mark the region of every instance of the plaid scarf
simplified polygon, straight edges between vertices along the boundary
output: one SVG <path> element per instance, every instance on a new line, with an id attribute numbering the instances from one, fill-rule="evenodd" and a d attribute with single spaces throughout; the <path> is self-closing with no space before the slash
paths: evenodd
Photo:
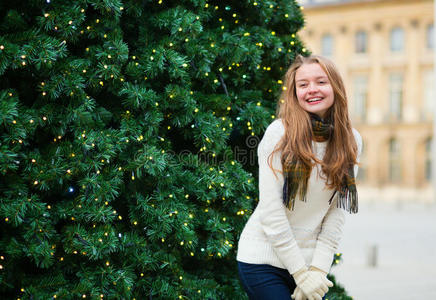
<path id="1" fill-rule="evenodd" d="M 287 207 L 293 210 L 297 194 L 302 201 L 306 202 L 306 197 L 308 181 L 310 174 L 310 167 L 300 161 L 296 158 L 295 158 L 284 167 L 283 201 L 286 206 Z M 354 166 L 351 165 L 345 178 L 341 188 L 339 191 L 334 191 L 329 201 L 330 205 L 336 192 L 339 192 L 339 194 L 337 206 L 342 208 L 352 213 L 357 213 L 358 209 L 358 202 L 357 191 L 355 183 Z M 313 141 L 320 142 L 328 141 L 334 129 L 333 124 L 328 120 L 323 120 L 318 116 L 310 113 L 313 137 Z"/>

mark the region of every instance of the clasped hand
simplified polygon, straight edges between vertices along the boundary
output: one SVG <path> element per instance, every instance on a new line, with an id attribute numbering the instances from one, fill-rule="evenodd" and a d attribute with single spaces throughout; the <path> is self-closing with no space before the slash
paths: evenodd
<path id="1" fill-rule="evenodd" d="M 333 286 L 333 283 L 327 279 L 327 274 L 321 270 L 316 268 L 312 267 L 308 270 L 305 266 L 304 268 L 300 270 L 293 274 L 294 279 L 297 285 L 297 287 L 291 297 L 296 300 L 321 300 L 324 295 L 328 292 L 328 288 Z"/>

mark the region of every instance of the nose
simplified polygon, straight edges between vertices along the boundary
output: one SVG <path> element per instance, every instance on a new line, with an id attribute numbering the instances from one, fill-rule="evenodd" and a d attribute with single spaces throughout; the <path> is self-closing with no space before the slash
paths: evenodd
<path id="1" fill-rule="evenodd" d="M 314 82 L 310 82 L 308 86 L 308 91 L 309 93 L 313 93 L 318 91 L 318 87 L 316 83 Z"/>

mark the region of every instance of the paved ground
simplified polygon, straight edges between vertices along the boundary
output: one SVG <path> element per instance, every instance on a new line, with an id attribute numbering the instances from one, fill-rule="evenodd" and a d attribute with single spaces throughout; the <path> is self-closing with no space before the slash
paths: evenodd
<path id="1" fill-rule="evenodd" d="M 365 202 L 360 204 L 358 215 L 348 215 L 343 238 L 339 247 L 339 252 L 343 253 L 343 261 L 340 265 L 333 267 L 332 272 L 336 277 L 337 281 L 344 285 L 349 294 L 356 300 L 436 300 L 436 204 L 410 204 Z M 377 267 L 368 266 L 370 250 L 373 246 L 377 246 Z"/>

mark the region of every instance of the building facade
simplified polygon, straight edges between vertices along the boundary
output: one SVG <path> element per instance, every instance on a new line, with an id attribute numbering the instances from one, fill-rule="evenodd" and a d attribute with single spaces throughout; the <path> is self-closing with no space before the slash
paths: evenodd
<path id="1" fill-rule="evenodd" d="M 365 198 L 375 198 L 381 197 L 393 200 L 418 200 L 429 201 L 433 199 L 431 161 L 432 154 L 431 149 L 433 134 L 433 119 L 436 103 L 433 57 L 434 53 L 434 0 L 300 0 L 300 4 L 303 8 L 306 20 L 306 27 L 299 34 L 310 52 L 329 57 L 335 62 L 344 78 L 350 103 L 350 112 L 354 127 L 359 130 L 363 138 L 364 146 L 358 179 Z"/>

